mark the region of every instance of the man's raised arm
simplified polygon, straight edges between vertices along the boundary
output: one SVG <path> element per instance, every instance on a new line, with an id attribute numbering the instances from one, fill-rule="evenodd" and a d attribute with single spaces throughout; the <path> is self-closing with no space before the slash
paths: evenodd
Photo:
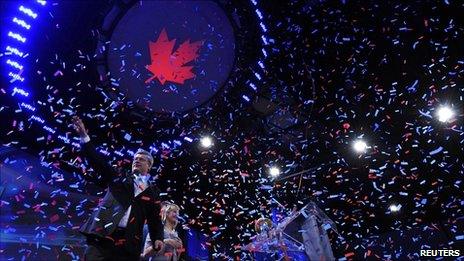
<path id="1" fill-rule="evenodd" d="M 105 188 L 114 176 L 114 171 L 106 162 L 97 152 L 95 146 L 90 142 L 90 138 L 83 122 L 78 116 L 74 116 L 72 120 L 74 129 L 81 139 L 81 143 L 82 151 L 92 167 L 99 174 L 101 178 L 91 177 L 92 176 L 87 177 L 90 181 L 101 187 Z"/>

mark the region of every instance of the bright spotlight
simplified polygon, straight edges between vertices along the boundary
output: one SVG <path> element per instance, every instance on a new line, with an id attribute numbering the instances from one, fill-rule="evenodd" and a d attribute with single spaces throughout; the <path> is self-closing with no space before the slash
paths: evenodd
<path id="1" fill-rule="evenodd" d="M 401 204 L 399 204 L 397 205 L 393 204 L 389 206 L 389 210 L 392 212 L 398 212 L 401 208 L 402 207 Z"/>
<path id="2" fill-rule="evenodd" d="M 355 151 L 359 153 L 363 153 L 365 152 L 367 148 L 367 144 L 362 140 L 358 140 L 354 142 L 353 147 Z"/>
<path id="3" fill-rule="evenodd" d="M 205 136 L 207 137 L 202 137 L 200 141 L 202 147 L 207 148 L 211 147 L 213 144 L 211 137 Z"/>
<path id="4" fill-rule="evenodd" d="M 269 173 L 272 177 L 276 177 L 280 175 L 280 169 L 276 167 L 272 167 L 269 169 Z"/>
<path id="5" fill-rule="evenodd" d="M 438 120 L 441 122 L 447 122 L 451 120 L 454 115 L 454 112 L 448 107 L 441 107 L 437 112 Z"/>

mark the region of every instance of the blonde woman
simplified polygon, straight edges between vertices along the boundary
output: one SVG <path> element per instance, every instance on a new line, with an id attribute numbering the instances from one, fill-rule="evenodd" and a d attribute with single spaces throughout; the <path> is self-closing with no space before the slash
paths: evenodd
<path id="1" fill-rule="evenodd" d="M 161 213 L 161 219 L 164 226 L 164 247 L 159 251 L 155 252 L 151 239 L 149 234 L 147 235 L 145 243 L 144 250 L 141 256 L 143 258 L 148 258 L 149 260 L 164 261 L 175 261 L 179 260 L 179 249 L 183 248 L 182 242 L 177 233 L 176 228 L 178 221 L 179 212 L 180 208 L 175 204 L 167 202 L 162 205 L 160 215 Z"/>

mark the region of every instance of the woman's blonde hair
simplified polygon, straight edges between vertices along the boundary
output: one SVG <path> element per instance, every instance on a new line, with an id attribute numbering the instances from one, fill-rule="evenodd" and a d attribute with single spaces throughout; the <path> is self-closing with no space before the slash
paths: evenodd
<path id="1" fill-rule="evenodd" d="M 169 212 L 174 211 L 180 212 L 180 207 L 177 205 L 173 203 L 167 202 L 163 202 L 162 204 L 161 211 L 161 215 L 162 223 L 165 224 L 166 222 L 167 217 Z M 178 221 L 176 221 L 175 225 L 174 223 L 174 229 L 177 225 Z"/>

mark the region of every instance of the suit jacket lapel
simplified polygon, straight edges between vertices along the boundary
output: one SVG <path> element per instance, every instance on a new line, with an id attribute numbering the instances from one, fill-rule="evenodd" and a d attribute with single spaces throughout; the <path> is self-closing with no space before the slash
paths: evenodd
<path id="1" fill-rule="evenodd" d="M 134 195 L 134 178 L 132 174 L 130 173 L 128 173 L 125 178 L 124 184 L 127 190 L 129 191 L 129 194 L 132 198 Z"/>
<path id="2" fill-rule="evenodd" d="M 152 175 L 148 181 L 148 186 L 147 190 L 148 188 L 152 194 L 156 197 L 160 196 L 158 195 L 157 194 L 157 188 L 155 184 L 155 179 Z"/>

